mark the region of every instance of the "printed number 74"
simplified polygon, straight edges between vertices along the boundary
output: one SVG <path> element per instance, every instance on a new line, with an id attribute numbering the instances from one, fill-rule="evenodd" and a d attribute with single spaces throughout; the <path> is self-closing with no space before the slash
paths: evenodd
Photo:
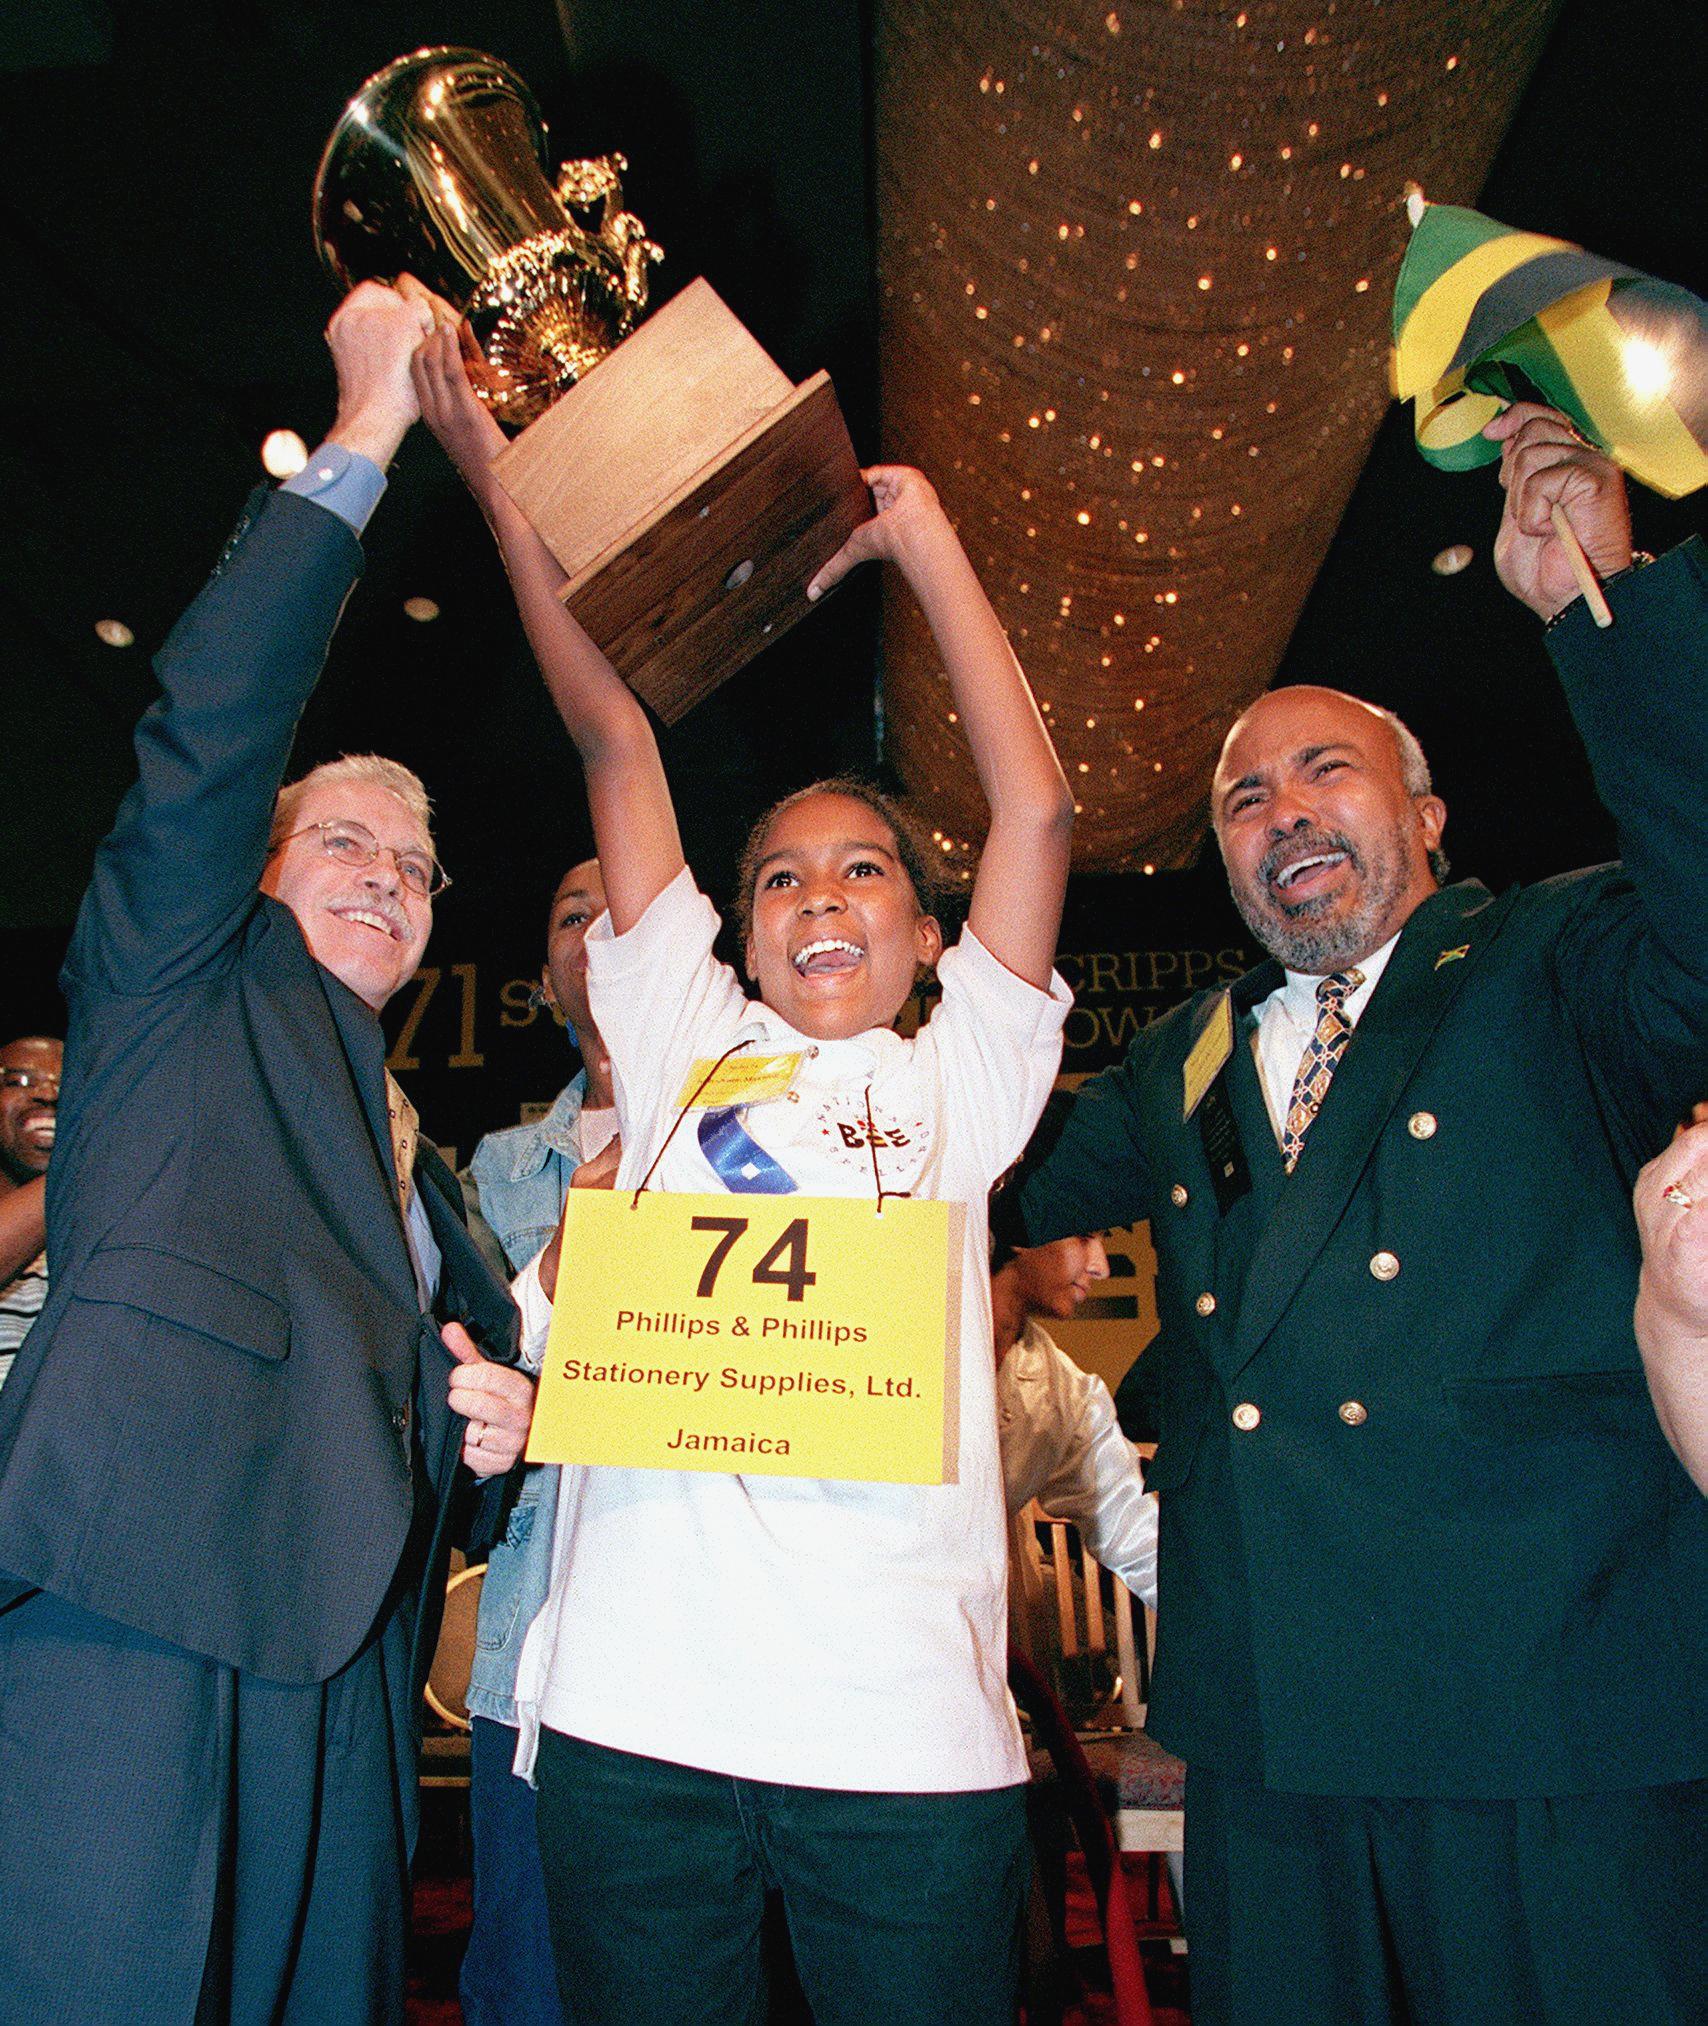
<path id="1" fill-rule="evenodd" d="M 785 1285 L 789 1302 L 803 1301 L 805 1288 L 816 1284 L 817 1275 L 807 1269 L 806 1254 L 808 1227 L 806 1218 L 793 1219 L 753 1268 L 750 1277 L 755 1284 Z M 712 1296 L 721 1268 L 738 1239 L 749 1229 L 749 1219 L 697 1216 L 690 1221 L 692 1230 L 721 1232 L 707 1260 L 695 1291 L 700 1298 Z"/>

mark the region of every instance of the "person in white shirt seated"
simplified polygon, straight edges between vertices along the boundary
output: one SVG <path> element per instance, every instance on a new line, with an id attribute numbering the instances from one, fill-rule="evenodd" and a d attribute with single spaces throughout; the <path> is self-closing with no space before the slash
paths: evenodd
<path id="1" fill-rule="evenodd" d="M 1089 1233 L 1007 1253 L 992 1273 L 991 1296 L 998 1371 L 997 1403 L 1006 1504 L 1011 1517 L 1035 1499 L 1049 1515 L 1075 1524 L 1089 1553 L 1149 1606 L 1155 1608 L 1158 1511 L 1156 1497 L 1145 1491 L 1139 1452 L 1122 1432 L 1107 1385 L 1075 1364 L 1048 1335 L 1039 1318 L 1070 1319 L 1110 1267 L 1101 1236 Z"/>

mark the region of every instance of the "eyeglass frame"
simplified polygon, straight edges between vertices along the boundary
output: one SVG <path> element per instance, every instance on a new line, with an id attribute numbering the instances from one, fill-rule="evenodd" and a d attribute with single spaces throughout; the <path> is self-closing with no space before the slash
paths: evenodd
<path id="1" fill-rule="evenodd" d="M 56 1098 L 63 1086 L 63 1072 L 31 1069 L 6 1065 L 0 1067 L 0 1088 L 31 1092 L 51 1082 Z"/>
<path id="2" fill-rule="evenodd" d="M 362 859 L 345 861 L 355 869 L 363 869 L 376 863 L 381 853 L 389 853 L 393 858 L 400 879 L 417 898 L 433 902 L 453 883 L 435 854 L 428 857 L 432 877 L 437 877 L 438 885 L 429 884 L 423 892 L 411 886 L 404 869 L 404 852 L 394 845 L 382 844 L 365 824 L 354 818 L 320 819 L 277 839 L 268 846 L 268 857 L 274 855 L 290 842 L 313 832 L 319 832 L 323 854 L 336 859 L 338 855 L 327 843 L 326 831 L 335 829 L 365 837 L 373 849 Z M 351 841 L 359 844 L 359 839 L 352 836 Z"/>

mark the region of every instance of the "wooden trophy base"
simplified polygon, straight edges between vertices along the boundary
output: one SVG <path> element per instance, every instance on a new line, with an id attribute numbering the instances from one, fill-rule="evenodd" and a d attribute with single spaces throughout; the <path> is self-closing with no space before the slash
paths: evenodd
<path id="1" fill-rule="evenodd" d="M 666 723 L 672 723 L 809 611 L 805 585 L 872 509 L 845 423 L 826 372 L 794 387 L 702 278 L 660 309 L 496 457 L 495 474 L 566 573 L 563 600 L 627 681 Z"/>

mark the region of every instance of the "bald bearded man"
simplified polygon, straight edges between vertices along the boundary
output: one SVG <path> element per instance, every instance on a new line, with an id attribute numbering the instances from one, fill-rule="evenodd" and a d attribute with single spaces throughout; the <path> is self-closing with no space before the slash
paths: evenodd
<path id="1" fill-rule="evenodd" d="M 1212 818 L 1237 905 L 1271 958 L 1226 991 L 1200 995 L 1136 1040 L 1123 1065 L 1081 1088 L 1056 1145 L 1013 1193 L 1032 1242 L 1149 1216 L 1159 1259 L 1161 1442 L 1145 1480 L 1161 1497 L 1159 1633 L 1151 1727 L 1187 1764 L 1187 1915 L 1196 2026 L 1389 2022 L 1700 2022 L 1708 1861 L 1708 1511 L 1655 1425 L 1632 1329 L 1639 1254 L 1629 1195 L 1636 1173 L 1702 1088 L 1708 1015 L 1707 570 L 1700 544 L 1637 568 L 1619 473 L 1551 412 L 1520 404 L 1498 420 L 1506 503 L 1495 559 L 1505 584 L 1540 615 L 1625 861 L 1496 897 L 1476 882 L 1440 886 L 1445 811 L 1415 740 L 1387 714 L 1333 689 L 1289 688 L 1262 697 L 1230 730 L 1212 788 Z M 1593 627 L 1550 521 L 1565 503 L 1614 607 L 1610 632 Z"/>

